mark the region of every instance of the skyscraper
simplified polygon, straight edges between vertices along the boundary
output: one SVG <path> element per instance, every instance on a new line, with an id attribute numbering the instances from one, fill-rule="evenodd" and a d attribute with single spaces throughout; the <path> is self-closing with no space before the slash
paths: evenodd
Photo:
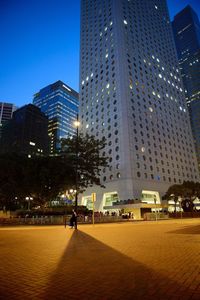
<path id="1" fill-rule="evenodd" d="M 78 99 L 78 93 L 68 86 L 61 81 L 55 82 L 42 89 L 34 95 L 33 104 L 37 106 L 48 116 L 49 120 L 48 131 L 50 138 L 50 153 L 52 154 L 60 150 L 60 139 L 68 137 L 72 135 L 76 134 L 76 129 L 73 123 L 77 118 L 79 102 Z"/>
<path id="2" fill-rule="evenodd" d="M 5 122 L 11 119 L 14 111 L 15 111 L 16 107 L 15 108 L 14 104 L 2 102 L 0 102 L 0 139 L 1 137 L 2 131 L 2 127 Z"/>
<path id="3" fill-rule="evenodd" d="M 108 142 L 104 153 L 110 157 L 110 168 L 102 170 L 102 182 L 106 187 L 105 189 L 95 188 L 97 195 L 96 209 L 101 209 L 112 205 L 118 199 L 129 199 L 152 196 L 165 193 L 169 186 L 176 183 L 181 183 L 185 180 L 198 180 L 198 172 L 189 118 L 185 100 L 181 76 L 179 71 L 177 58 L 166 1 L 140 0 L 129 1 L 121 0 L 81 0 L 81 42 L 80 65 L 80 119 L 83 132 L 93 134 L 98 138 L 105 136 Z M 84 192 L 83 203 L 85 204 L 89 198 L 90 193 L 94 191 L 94 187 Z"/>
<path id="4" fill-rule="evenodd" d="M 185 90 L 186 98 L 189 108 L 193 134 L 195 141 L 197 156 L 200 169 L 200 165 L 200 103 L 200 23 L 197 15 L 193 9 L 189 6 L 188 6 L 175 16 L 172 23 L 174 35 L 178 56 L 181 73 L 183 80 Z"/>
<path id="5" fill-rule="evenodd" d="M 2 141 L 1 152 L 8 153 L 16 153 L 30 157 L 35 156 L 39 156 L 48 155 L 48 119 L 45 114 L 41 112 L 39 108 L 31 104 L 28 104 L 15 111 L 11 120 L 7 122 L 3 128 L 2 137 Z"/>
<path id="6" fill-rule="evenodd" d="M 200 25 L 199 20 L 197 15 L 190 5 L 188 5 L 180 12 L 175 16 L 173 21 L 172 23 L 175 40 L 178 56 L 178 58 L 183 60 L 192 54 L 196 53 L 196 51 L 198 51 L 200 47 Z"/>

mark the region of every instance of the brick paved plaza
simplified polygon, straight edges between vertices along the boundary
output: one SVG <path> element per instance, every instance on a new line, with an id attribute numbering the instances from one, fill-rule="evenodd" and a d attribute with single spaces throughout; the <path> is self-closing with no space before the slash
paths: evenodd
<path id="1" fill-rule="evenodd" d="M 114 299 L 200 299 L 200 219 L 193 220 L 174 220 L 155 222 L 136 222 L 128 223 L 89 225 L 80 225 L 77 231 L 59 226 L 31 227 L 0 227 L 0 299 L 70 299 L 96 299 L 101 300 Z"/>

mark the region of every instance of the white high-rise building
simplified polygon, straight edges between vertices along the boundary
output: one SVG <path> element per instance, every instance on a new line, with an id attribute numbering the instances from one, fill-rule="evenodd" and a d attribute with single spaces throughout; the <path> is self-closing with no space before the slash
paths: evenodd
<path id="1" fill-rule="evenodd" d="M 102 182 L 106 187 L 105 189 L 94 187 L 84 192 L 83 203 L 85 205 L 91 192 L 97 192 L 96 209 L 102 209 L 113 204 L 117 200 L 138 198 L 150 195 L 156 195 L 159 202 L 159 195 L 163 195 L 171 184 L 178 184 L 188 180 L 198 181 L 199 177 L 190 124 L 177 58 L 166 1 L 161 0 L 81 0 L 81 40 L 80 63 L 80 119 L 83 131 L 94 135 L 98 138 L 106 137 L 107 141 L 105 155 L 110 157 L 110 167 L 102 171 Z"/>

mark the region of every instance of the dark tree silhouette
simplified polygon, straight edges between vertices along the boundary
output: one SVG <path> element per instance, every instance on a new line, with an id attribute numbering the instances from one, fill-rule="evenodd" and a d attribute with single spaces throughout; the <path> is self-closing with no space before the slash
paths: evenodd
<path id="1" fill-rule="evenodd" d="M 79 134 L 78 140 L 76 136 L 72 137 L 74 138 L 62 139 L 62 150 L 61 154 L 68 163 L 69 161 L 74 170 L 77 168 L 78 178 L 78 191 L 80 192 L 85 190 L 88 186 L 92 186 L 94 184 L 99 185 L 103 187 L 100 181 L 100 173 L 102 168 L 108 167 L 108 158 L 102 152 L 106 145 L 106 141 L 105 138 L 100 140 L 95 138 L 94 136 Z M 74 176 L 74 185 L 76 180 Z"/>
<path id="2" fill-rule="evenodd" d="M 0 155 L 0 209 L 13 209 L 27 206 L 26 196 L 33 198 L 32 205 L 39 205 L 41 206 L 57 197 L 57 195 L 75 187 L 76 183 L 76 176 L 78 173 L 78 192 L 82 191 L 89 186 L 94 184 L 101 185 L 100 180 L 100 171 L 102 167 L 108 167 L 108 158 L 101 154 L 106 144 L 105 139 L 97 140 L 92 136 L 88 135 L 84 136 L 80 134 L 78 138 L 78 149 L 76 142 L 77 142 L 76 138 L 62 140 L 62 151 L 59 156 L 45 157 L 39 157 L 29 158 L 15 154 L 8 154 Z"/>
<path id="3" fill-rule="evenodd" d="M 176 208 L 176 202 L 178 201 L 178 197 L 182 198 L 181 199 L 181 205 L 183 209 L 185 212 L 189 212 L 193 211 L 194 206 L 193 202 L 196 197 L 200 197 L 200 183 L 198 182 L 189 181 L 185 181 L 181 184 L 177 184 L 170 186 L 167 192 L 166 193 L 163 197 L 163 199 L 165 199 L 169 200 L 173 198 L 175 202 L 175 210 Z"/>

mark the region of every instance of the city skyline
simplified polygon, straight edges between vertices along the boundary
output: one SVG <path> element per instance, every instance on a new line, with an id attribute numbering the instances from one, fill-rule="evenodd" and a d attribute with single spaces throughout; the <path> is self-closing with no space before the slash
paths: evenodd
<path id="1" fill-rule="evenodd" d="M 41 2 L 32 0 L 27 2 L 21 0 L 17 2 L 11 0 L 9 1 L 1 0 L 1 26 L 3 30 L 2 39 L 3 46 L 0 51 L 1 57 L 1 65 L 0 78 L 1 82 L 0 89 L 0 101 L 13 103 L 19 107 L 28 103 L 32 102 L 33 96 L 39 89 L 58 80 L 62 80 L 71 86 L 74 90 L 79 91 L 79 54 L 80 36 L 79 32 L 80 24 L 80 1 L 65 1 L 61 0 L 56 2 L 54 0 L 48 1 L 44 0 Z M 195 0 L 190 1 L 186 0 L 177 1 L 174 5 L 173 0 L 167 0 L 171 20 L 182 9 L 187 5 L 190 4 L 200 17 L 200 3 Z"/>

